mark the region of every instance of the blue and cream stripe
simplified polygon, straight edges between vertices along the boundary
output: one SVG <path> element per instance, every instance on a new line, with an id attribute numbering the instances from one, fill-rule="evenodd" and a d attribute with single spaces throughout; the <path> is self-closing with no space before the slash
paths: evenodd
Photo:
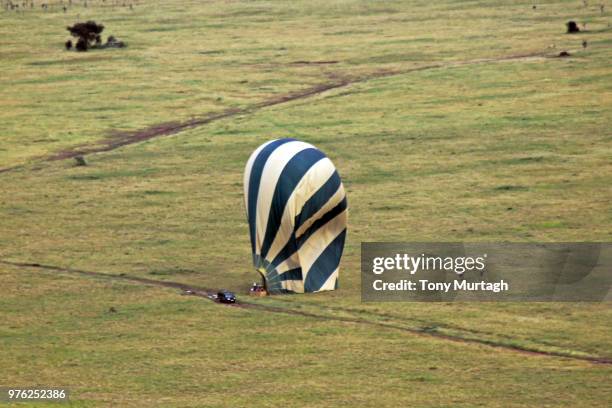
<path id="1" fill-rule="evenodd" d="M 336 289 L 337 285 L 338 268 L 345 241 L 347 218 L 347 200 L 341 180 L 331 161 L 319 150 L 307 143 L 288 138 L 270 141 L 257 148 L 247 162 L 244 175 L 244 193 L 254 265 L 265 278 L 268 290 L 272 293 L 279 292 L 313 292 Z"/>

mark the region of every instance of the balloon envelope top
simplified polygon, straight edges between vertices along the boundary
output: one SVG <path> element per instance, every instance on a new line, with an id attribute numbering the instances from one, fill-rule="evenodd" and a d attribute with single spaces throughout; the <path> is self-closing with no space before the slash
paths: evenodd
<path id="1" fill-rule="evenodd" d="M 263 144 L 252 153 L 246 165 L 244 175 L 244 195 L 254 266 L 263 276 L 267 290 L 271 293 L 293 292 L 300 293 L 333 290 L 338 287 L 339 265 L 346 237 L 348 212 L 346 195 L 339 175 L 331 161 L 319 150 L 310 144 L 293 139 L 277 139 Z"/>

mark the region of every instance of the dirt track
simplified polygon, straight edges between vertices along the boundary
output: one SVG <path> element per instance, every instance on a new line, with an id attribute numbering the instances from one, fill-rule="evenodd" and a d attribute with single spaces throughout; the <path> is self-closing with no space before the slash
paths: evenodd
<path id="1" fill-rule="evenodd" d="M 555 57 L 549 53 L 543 52 L 518 54 L 492 58 L 487 58 L 425 65 L 401 69 L 376 71 L 364 75 L 348 77 L 338 73 L 329 75 L 330 81 L 301 90 L 273 97 L 243 108 L 231 108 L 220 112 L 210 113 L 194 119 L 180 122 L 168 122 L 155 125 L 134 131 L 120 132 L 115 131 L 101 141 L 89 146 L 78 146 L 38 159 L 44 161 L 52 161 L 73 158 L 78 156 L 109 151 L 128 145 L 159 137 L 172 135 L 188 129 L 196 128 L 216 121 L 241 115 L 254 113 L 264 108 L 312 97 L 323 93 L 327 91 L 369 81 L 380 78 L 407 74 L 420 71 L 489 63 L 513 61 L 528 61 Z M 20 165 L 0 169 L 0 174 L 5 172 L 24 167 Z M 318 64 L 331 64 L 337 61 L 319 61 Z M 303 61 L 296 61 L 296 64 L 305 62 Z"/>
<path id="2" fill-rule="evenodd" d="M 433 337 L 438 339 L 460 343 L 477 344 L 520 353 L 528 355 L 542 356 L 584 361 L 597 364 L 612 364 L 612 358 L 593 356 L 574 355 L 558 352 L 545 351 L 512 344 L 501 343 L 482 338 L 467 338 L 440 333 L 428 327 L 411 328 L 395 324 L 369 320 L 357 317 L 345 317 L 334 315 L 326 315 L 288 308 L 267 305 L 260 303 L 241 301 L 235 304 L 230 304 L 226 306 L 247 309 L 253 309 L 273 313 L 278 313 L 302 316 L 319 320 L 323 320 L 366 325 L 401 331 L 421 336 Z M 134 283 L 182 290 L 184 294 L 205 298 L 214 302 L 217 290 L 209 288 L 197 287 L 176 282 L 161 281 L 122 274 L 114 274 L 61 267 L 36 263 L 18 262 L 0 260 L 0 264 L 23 268 L 35 268 L 63 273 L 93 277 L 103 279 L 121 280 Z M 346 312 L 351 310 L 332 306 L 330 310 Z M 387 316 L 369 312 L 379 317 Z"/>

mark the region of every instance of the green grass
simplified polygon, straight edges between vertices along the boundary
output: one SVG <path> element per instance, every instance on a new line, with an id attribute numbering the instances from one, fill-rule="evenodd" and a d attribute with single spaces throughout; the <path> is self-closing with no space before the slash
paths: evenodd
<path id="1" fill-rule="evenodd" d="M 493 353 L 487 346 L 456 343 L 355 324 L 321 321 L 302 317 L 223 307 L 198 298 L 181 296 L 168 290 L 44 273 L 37 270 L 7 268 L 1 275 L 8 294 L 0 300 L 5 320 L 0 343 L 6 351 L 0 381 L 13 384 L 68 384 L 72 391 L 72 406 L 104 406 L 114 404 L 125 406 L 199 406 L 216 407 L 239 406 L 332 406 L 348 403 L 366 407 L 400 405 L 504 406 L 544 406 L 549 405 L 600 406 L 609 371 L 605 366 L 497 351 Z M 511 399 L 506 393 L 514 389 Z"/>
<path id="2" fill-rule="evenodd" d="M 200 298 L 182 296 L 174 290 L 0 264 L 2 315 L 0 385 L 59 384 L 71 387 L 75 406 L 338 406 L 608 406 L 610 367 L 563 358 L 528 355 L 482 343 L 576 356 L 612 356 L 612 309 L 606 303 L 360 303 L 360 242 L 365 241 L 611 241 L 611 123 L 609 17 L 573 1 L 542 3 L 534 13 L 529 2 L 347 2 L 167 2 L 128 9 L 103 7 L 97 2 L 68 11 L 1 12 L 0 89 L 0 167 L 21 166 L 0 174 L 0 260 L 32 262 L 234 290 L 243 295 L 254 278 L 242 199 L 242 171 L 249 154 L 260 144 L 272 138 L 294 136 L 317 145 L 333 159 L 346 185 L 350 210 L 348 239 L 337 292 L 247 300 L 255 304 L 319 315 L 315 318 L 253 309 L 224 308 Z M 234 116 L 183 132 L 87 157 L 90 166 L 76 168 L 71 160 L 47 162 L 41 158 L 75 146 L 101 143 L 114 130 L 131 130 L 253 104 L 339 78 L 363 79 L 322 94 Z M 78 15 L 103 22 L 107 33 L 129 42 L 127 49 L 70 53 L 62 50 L 66 27 Z M 570 49 L 571 59 L 541 58 L 460 65 L 455 62 L 540 52 L 556 53 Z M 564 35 L 564 23 L 571 18 L 588 21 L 589 34 Z M 410 72 L 411 68 L 441 63 L 451 65 Z M 332 61 L 338 64 L 304 65 L 294 61 Z M 430 334 L 449 336 L 469 342 L 446 341 Z M 589 40 L 589 48 L 581 50 L 582 38 Z"/>

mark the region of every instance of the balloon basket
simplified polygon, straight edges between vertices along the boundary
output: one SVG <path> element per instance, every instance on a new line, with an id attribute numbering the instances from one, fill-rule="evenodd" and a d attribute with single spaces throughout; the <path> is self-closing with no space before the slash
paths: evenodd
<path id="1" fill-rule="evenodd" d="M 249 292 L 251 296 L 259 297 L 263 297 L 268 295 L 268 293 L 264 286 L 254 283 Z"/>

